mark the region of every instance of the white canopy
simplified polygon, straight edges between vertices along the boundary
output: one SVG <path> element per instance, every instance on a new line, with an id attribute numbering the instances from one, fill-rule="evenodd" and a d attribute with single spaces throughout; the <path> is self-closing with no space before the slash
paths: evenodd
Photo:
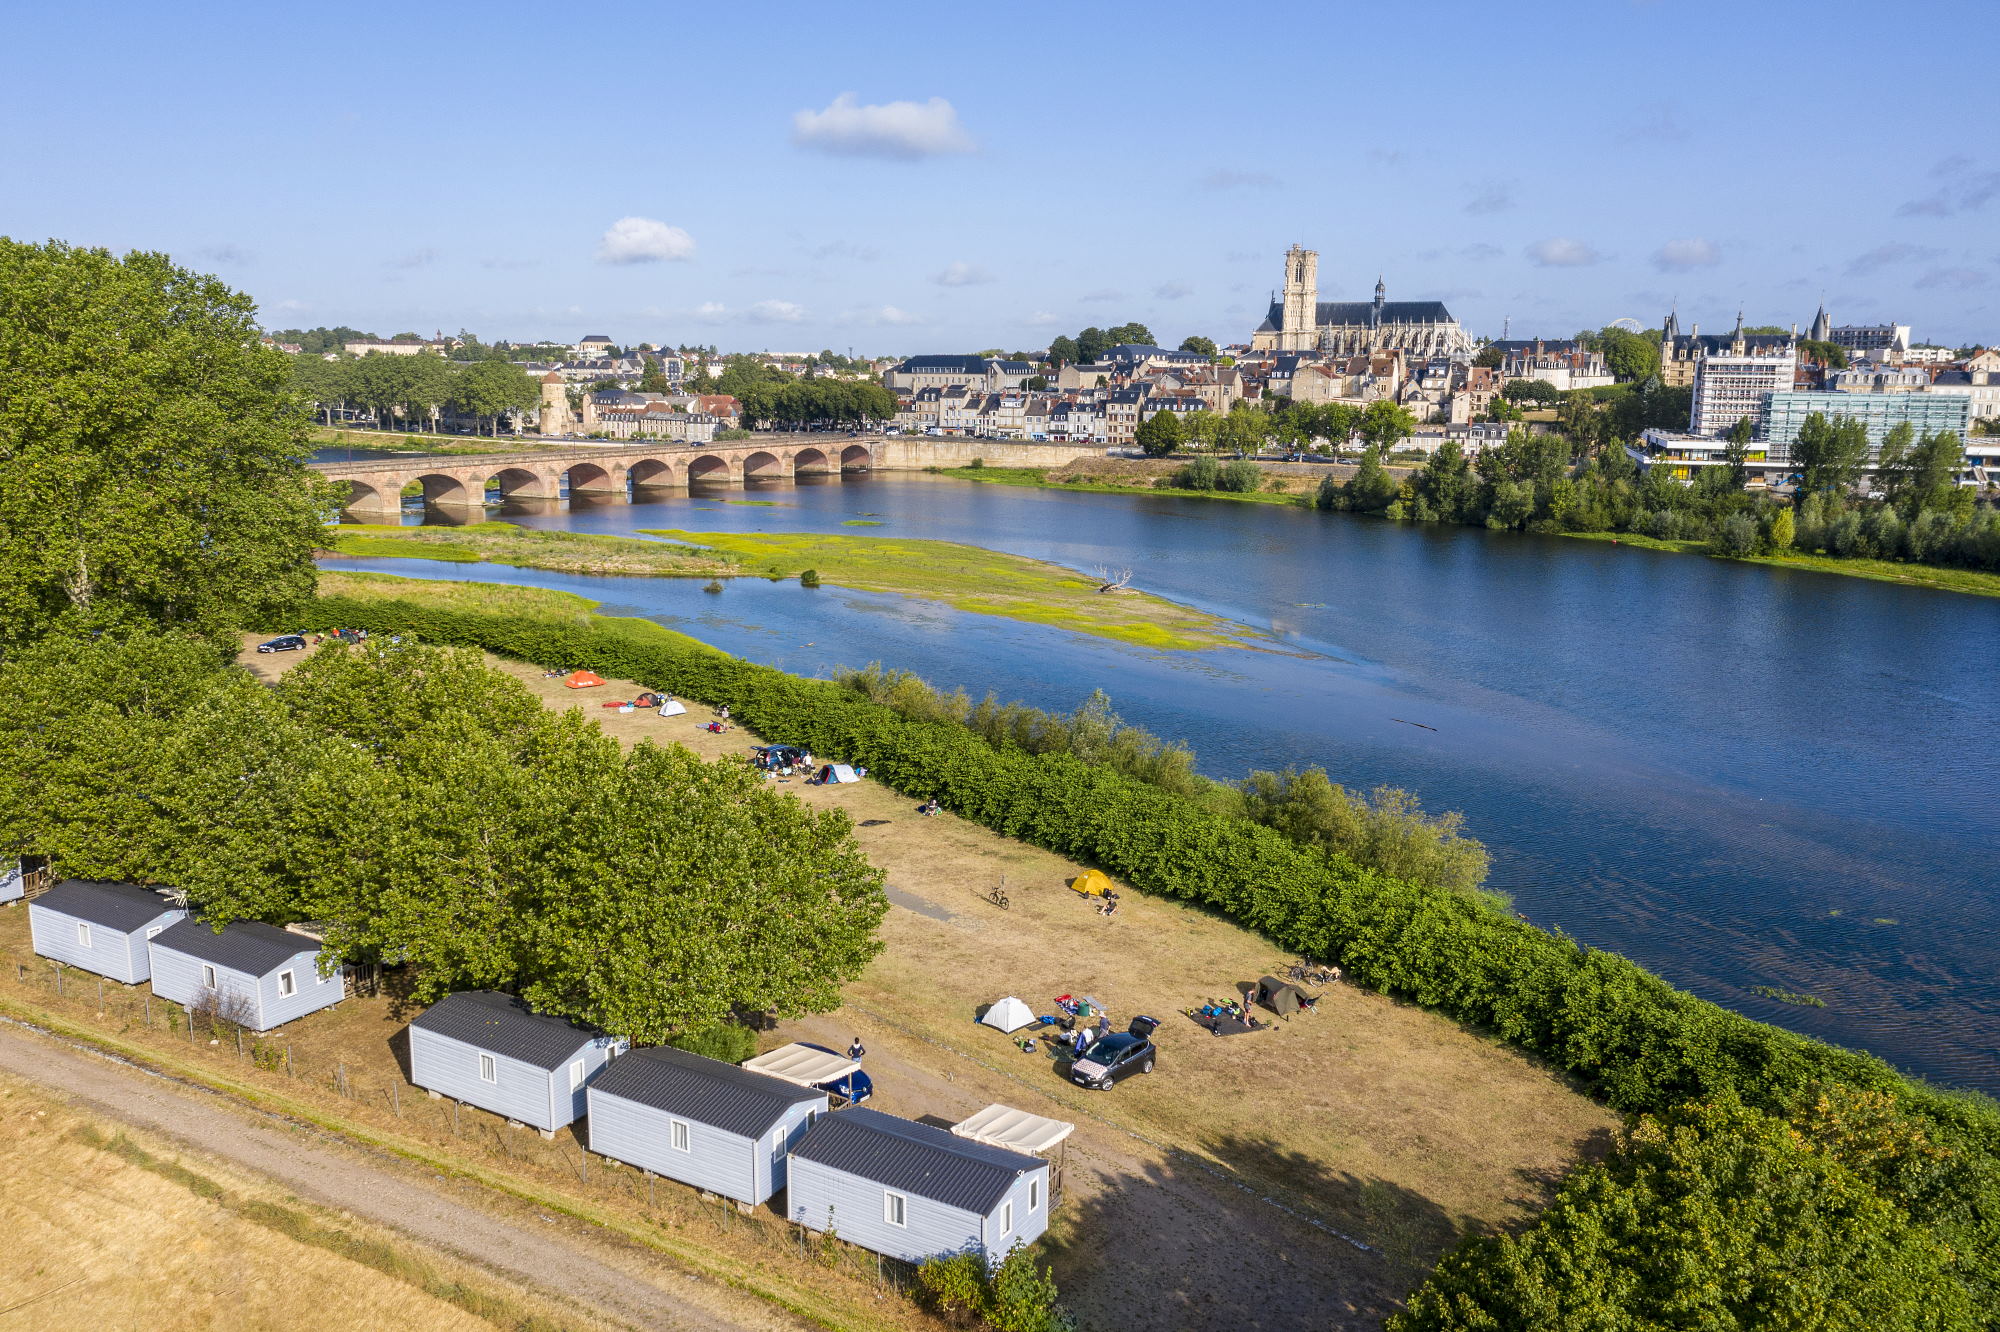
<path id="1" fill-rule="evenodd" d="M 667 699 L 658 708 L 659 715 L 664 716 L 682 715 L 686 713 L 687 709 L 678 699 Z"/>
<path id="2" fill-rule="evenodd" d="M 992 1004 L 980 1019 L 981 1023 L 994 1027 L 1004 1032 L 1010 1032 L 1039 1021 L 1024 1002 L 1016 997 L 1008 996 Z"/>
<path id="3" fill-rule="evenodd" d="M 1033 1154 L 1045 1153 L 1064 1141 L 1074 1130 L 1073 1124 L 1044 1117 L 996 1103 L 952 1127 L 951 1133 L 1002 1149 Z"/>
<path id="4" fill-rule="evenodd" d="M 842 1079 L 860 1067 L 859 1062 L 840 1055 L 794 1042 L 745 1061 L 740 1067 L 750 1071 L 766 1074 L 801 1086 L 812 1087 Z"/>

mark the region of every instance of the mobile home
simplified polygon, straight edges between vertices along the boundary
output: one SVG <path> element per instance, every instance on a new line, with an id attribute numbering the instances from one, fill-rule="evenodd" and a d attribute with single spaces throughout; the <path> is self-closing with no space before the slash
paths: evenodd
<path id="1" fill-rule="evenodd" d="M 33 948 L 38 955 L 128 984 L 144 983 L 151 975 L 148 941 L 188 914 L 159 892 L 130 883 L 64 880 L 27 903 Z"/>
<path id="2" fill-rule="evenodd" d="M 151 940 L 152 989 L 157 996 L 191 1007 L 216 1006 L 223 1017 L 253 1031 L 266 1031 L 342 1000 L 346 995 L 346 978 L 342 968 L 322 976 L 317 965 L 318 943 L 312 938 L 258 922 L 234 922 L 220 931 L 189 917 L 170 926 Z"/>
<path id="3" fill-rule="evenodd" d="M 586 1113 L 585 1086 L 614 1056 L 621 1041 L 560 1018 L 535 1013 L 519 998 L 489 991 L 454 993 L 412 1021 L 409 1028 L 411 1080 L 418 1086 L 551 1134 Z"/>

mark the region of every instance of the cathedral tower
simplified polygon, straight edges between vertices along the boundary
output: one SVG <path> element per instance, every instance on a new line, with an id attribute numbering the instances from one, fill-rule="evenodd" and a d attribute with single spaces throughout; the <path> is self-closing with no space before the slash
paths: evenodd
<path id="1" fill-rule="evenodd" d="M 1283 294 L 1283 315 L 1279 349 L 1288 351 L 1311 350 L 1317 342 L 1317 253 L 1294 244 L 1286 251 L 1286 279 Z"/>

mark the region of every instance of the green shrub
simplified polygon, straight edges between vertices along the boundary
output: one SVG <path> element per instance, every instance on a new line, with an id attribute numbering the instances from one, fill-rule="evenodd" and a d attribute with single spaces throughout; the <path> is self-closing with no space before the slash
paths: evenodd
<path id="1" fill-rule="evenodd" d="M 1057 1290 L 1051 1277 L 1035 1264 L 1029 1252 L 1018 1241 L 998 1265 L 990 1268 L 984 1256 L 972 1249 L 924 1262 L 917 1271 L 917 1281 L 925 1301 L 936 1311 L 948 1315 L 968 1314 L 980 1319 L 999 1332 L 1068 1332 L 1075 1324 L 1057 1303 Z"/>
<path id="2" fill-rule="evenodd" d="M 1211 491 L 1217 489 L 1221 472 L 1220 465 L 1211 457 L 1203 455 L 1195 457 L 1177 469 L 1169 479 L 1174 487 L 1188 490 Z"/>
<path id="3" fill-rule="evenodd" d="M 821 579 L 816 569 L 809 568 L 802 571 L 799 576 L 799 581 L 802 587 L 809 588 L 817 588 L 821 586 Z"/>
<path id="4" fill-rule="evenodd" d="M 1233 493 L 1252 493 L 1258 489 L 1262 479 L 1263 472 L 1255 463 L 1245 459 L 1237 459 L 1221 467 L 1213 488 L 1219 491 Z"/>

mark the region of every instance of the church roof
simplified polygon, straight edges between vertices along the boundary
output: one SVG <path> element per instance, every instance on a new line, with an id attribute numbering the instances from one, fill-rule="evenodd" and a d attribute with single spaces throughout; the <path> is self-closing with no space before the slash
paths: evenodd
<path id="1" fill-rule="evenodd" d="M 1433 323 L 1455 322 L 1445 305 L 1438 301 L 1385 301 L 1381 307 L 1381 321 L 1386 324 Z M 1316 319 L 1319 326 L 1367 326 L 1373 321 L 1374 303 L 1367 301 L 1333 302 L 1317 302 Z M 1283 318 L 1282 301 L 1272 301 L 1264 323 L 1257 331 L 1281 331 Z"/>

